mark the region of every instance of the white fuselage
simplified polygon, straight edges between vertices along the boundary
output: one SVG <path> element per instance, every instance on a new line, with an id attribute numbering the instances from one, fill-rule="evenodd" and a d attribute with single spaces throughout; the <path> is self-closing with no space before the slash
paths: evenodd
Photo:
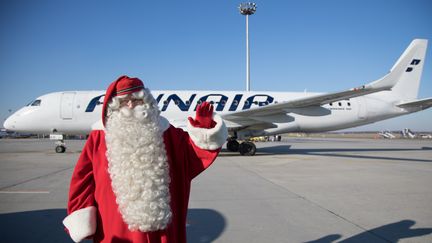
<path id="1" fill-rule="evenodd" d="M 311 106 L 286 110 L 286 116 L 263 116 L 258 118 L 271 123 L 275 126 L 263 128 L 258 127 L 249 129 L 238 129 L 237 134 L 242 137 L 269 135 L 291 132 L 318 132 L 335 130 L 358 126 L 401 115 L 413 112 L 418 110 L 406 110 L 395 106 L 393 101 L 397 100 L 390 92 L 382 91 L 382 92 L 335 102 L 321 106 Z M 91 131 L 91 126 L 101 119 L 101 110 L 105 91 L 71 91 L 69 92 L 59 92 L 47 94 L 36 99 L 41 101 L 22 108 L 9 117 L 4 124 L 5 128 L 18 132 L 35 133 L 87 134 Z M 194 116 L 196 106 L 199 101 L 213 102 L 216 113 L 223 115 L 239 111 L 295 99 L 308 96 L 317 95 L 316 93 L 273 92 L 215 91 L 152 91 L 153 96 L 157 99 L 161 114 L 165 117 L 175 126 L 185 128 L 188 116 Z M 233 130 L 241 127 L 238 123 L 226 121 L 228 129 Z"/>

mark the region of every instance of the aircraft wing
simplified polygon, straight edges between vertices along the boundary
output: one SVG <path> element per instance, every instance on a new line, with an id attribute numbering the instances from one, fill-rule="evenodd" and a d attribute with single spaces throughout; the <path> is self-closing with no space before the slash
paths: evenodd
<path id="1" fill-rule="evenodd" d="M 263 116 L 269 116 L 282 115 L 292 111 L 298 108 L 301 108 L 314 106 L 318 107 L 322 105 L 341 100 L 345 100 L 351 98 L 391 89 L 391 88 L 396 82 L 398 78 L 393 78 L 395 82 L 388 82 L 383 85 L 382 81 L 387 81 L 386 78 L 388 75 L 382 79 L 366 85 L 357 88 L 353 88 L 345 91 L 323 94 L 313 95 L 306 97 L 291 100 L 259 107 L 257 107 L 224 115 L 222 116 L 225 120 L 242 123 L 248 121 L 257 119 L 261 121 Z"/>
<path id="2" fill-rule="evenodd" d="M 322 105 L 341 100 L 343 100 L 389 89 L 388 87 L 376 87 L 365 85 L 358 88 L 354 88 L 346 91 L 324 94 L 312 95 L 310 96 L 283 102 L 271 104 L 265 106 L 257 107 L 224 115 L 222 115 L 222 118 L 227 121 L 228 127 L 241 127 L 255 125 L 266 126 L 270 126 L 274 123 L 279 123 L 288 122 L 294 120 L 287 113 L 295 111 L 298 108 L 311 107 L 315 106 L 318 110 Z"/>
<path id="3" fill-rule="evenodd" d="M 409 102 L 402 103 L 397 105 L 398 107 L 405 108 L 421 108 L 421 110 L 427 109 L 431 107 L 432 105 L 432 98 L 424 98 L 426 99 L 422 99 Z"/>

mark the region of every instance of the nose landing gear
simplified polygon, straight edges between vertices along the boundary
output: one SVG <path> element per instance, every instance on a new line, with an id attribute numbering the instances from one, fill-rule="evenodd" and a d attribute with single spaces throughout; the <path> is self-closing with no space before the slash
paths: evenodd
<path id="1" fill-rule="evenodd" d="M 56 145 L 55 149 L 56 153 L 64 153 L 66 150 L 66 145 L 64 141 L 63 135 L 61 134 L 50 134 L 50 140 L 54 140 L 56 141 L 55 144 Z"/>
<path id="2" fill-rule="evenodd" d="M 65 142 L 59 141 L 55 143 L 57 144 L 56 145 L 55 149 L 56 153 L 64 153 L 66 151 L 66 147 L 64 143 Z"/>

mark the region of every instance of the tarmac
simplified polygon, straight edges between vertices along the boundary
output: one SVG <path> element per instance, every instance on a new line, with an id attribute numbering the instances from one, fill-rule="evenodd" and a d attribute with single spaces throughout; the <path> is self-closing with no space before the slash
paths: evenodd
<path id="1" fill-rule="evenodd" d="M 239 243 L 262 242 L 307 242 L 311 243 L 352 242 L 432 242 L 432 140 L 408 139 L 389 140 L 379 139 L 318 138 L 292 138 L 281 142 L 256 143 L 259 152 L 254 156 L 241 156 L 237 153 L 223 151 L 212 166 L 194 180 L 190 198 L 187 227 L 188 243 L 215 242 Z M 66 215 L 66 205 L 70 178 L 77 159 L 84 144 L 82 140 L 68 140 L 66 154 L 55 154 L 53 141 L 33 139 L 0 139 L 0 242 L 73 242 L 64 231 L 61 221 Z"/>

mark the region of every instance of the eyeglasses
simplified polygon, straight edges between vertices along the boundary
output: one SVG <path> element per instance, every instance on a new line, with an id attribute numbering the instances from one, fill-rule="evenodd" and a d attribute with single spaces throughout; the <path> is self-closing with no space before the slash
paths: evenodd
<path id="1" fill-rule="evenodd" d="M 126 99 L 121 99 L 120 102 L 120 106 L 125 106 L 129 105 L 129 103 L 130 101 L 133 106 L 142 105 L 144 103 L 143 99 L 138 99 L 124 98 Z"/>

